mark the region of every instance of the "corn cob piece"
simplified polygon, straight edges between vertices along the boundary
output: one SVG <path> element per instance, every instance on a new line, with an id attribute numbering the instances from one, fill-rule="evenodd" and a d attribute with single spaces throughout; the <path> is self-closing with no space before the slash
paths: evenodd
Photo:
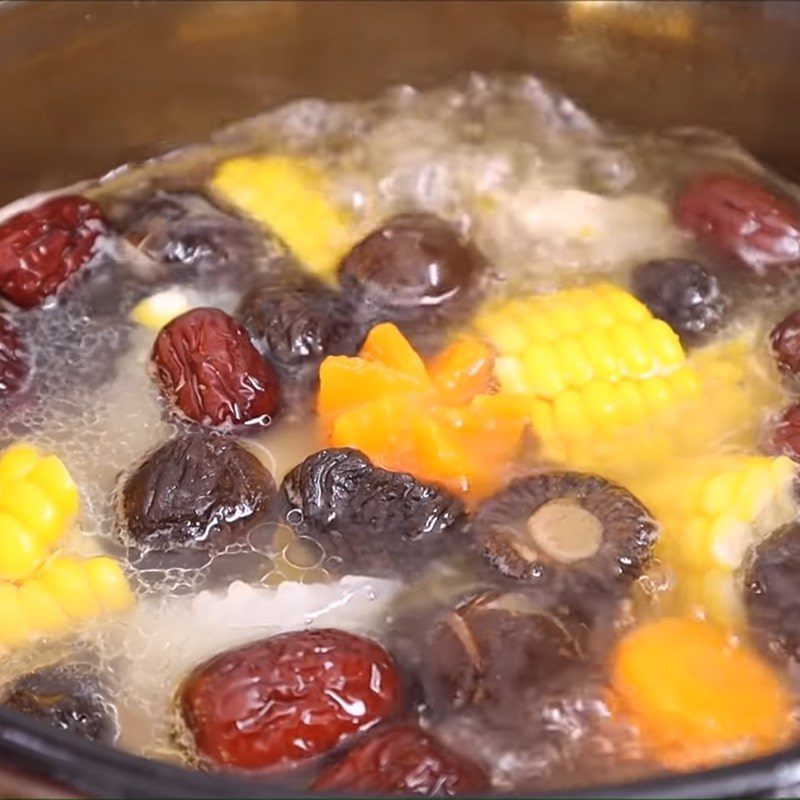
<path id="1" fill-rule="evenodd" d="M 580 389 L 592 383 L 615 383 L 624 379 L 640 380 L 669 374 L 684 363 L 685 355 L 678 337 L 666 323 L 653 317 L 645 306 L 629 293 L 610 284 L 598 284 L 514 301 L 486 311 L 476 320 L 476 328 L 497 347 L 501 354 L 497 366 L 498 376 L 504 389 L 551 400 L 569 389 Z"/>
<path id="2" fill-rule="evenodd" d="M 675 460 L 667 463 L 660 473 L 629 481 L 628 486 L 649 508 L 661 525 L 656 554 L 677 574 L 676 605 L 683 611 L 701 610 L 712 619 L 732 626 L 741 618 L 736 574 L 749 547 L 794 518 L 798 510 L 793 494 L 795 466 L 787 457 L 728 455 L 695 460 Z"/>
<path id="3" fill-rule="evenodd" d="M 545 460 L 589 471 L 596 471 L 623 482 L 645 469 L 657 468 L 666 459 L 705 451 L 720 446 L 754 449 L 760 420 L 753 410 L 780 402 L 779 383 L 756 362 L 753 331 L 732 341 L 710 346 L 685 357 L 677 336 L 630 294 L 617 287 L 604 284 L 507 302 L 480 315 L 476 326 L 500 351 L 495 368 L 503 390 L 531 397 L 530 419 Z"/>
<path id="4" fill-rule="evenodd" d="M 211 188 L 226 201 L 252 217 L 275 233 L 298 259 L 316 274 L 325 275 L 331 274 L 351 243 L 348 216 L 329 200 L 323 175 L 311 163 L 288 157 L 275 155 L 263 157 L 241 157 L 222 162 L 213 179 Z"/>
<path id="5" fill-rule="evenodd" d="M 53 455 L 41 455 L 33 445 L 21 443 L 7 448 L 0 456 L 0 580 L 19 580 L 25 578 L 42 565 L 49 554 L 58 544 L 75 519 L 79 502 L 77 488 L 61 460 Z"/>
<path id="6" fill-rule="evenodd" d="M 107 613 L 120 612 L 132 605 L 133 597 L 121 568 L 113 559 L 103 556 L 84 560 L 62 557 L 53 558 L 35 574 L 19 584 L 0 582 L 0 647 L 14 647 L 43 636 L 64 633 L 75 624 Z"/>

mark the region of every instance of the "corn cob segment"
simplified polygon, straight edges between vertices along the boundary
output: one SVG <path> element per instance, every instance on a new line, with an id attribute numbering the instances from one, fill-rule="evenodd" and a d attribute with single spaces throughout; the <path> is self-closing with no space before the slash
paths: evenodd
<path id="1" fill-rule="evenodd" d="M 21 580 L 39 568 L 72 525 L 78 510 L 78 491 L 64 464 L 54 455 L 43 456 L 32 445 L 21 443 L 7 448 L 0 456 L 0 580 Z"/>
<path id="2" fill-rule="evenodd" d="M 324 175 L 310 163 L 289 157 L 272 155 L 264 157 L 238 157 L 222 163 L 212 181 L 212 189 L 224 200 L 244 212 L 275 233 L 298 259 L 316 274 L 327 275 L 332 273 L 341 257 L 351 243 L 348 216 L 329 200 Z"/>
<path id="3" fill-rule="evenodd" d="M 122 611 L 132 605 L 133 597 L 121 568 L 113 559 L 102 556 L 86 560 L 58 557 L 51 560 L 34 575 L 18 585 L 11 583 L 0 583 L 0 647 L 14 647 L 43 636 L 63 633 L 76 623 L 100 616 L 105 613 Z"/>
<path id="4" fill-rule="evenodd" d="M 736 574 L 749 547 L 795 517 L 798 510 L 793 491 L 796 467 L 788 457 L 732 455 L 695 460 L 678 460 L 668 463 L 660 473 L 629 482 L 629 488 L 647 505 L 662 526 L 656 552 L 677 576 L 675 600 L 682 611 L 700 610 L 718 621 L 733 625 L 740 618 L 739 597 Z"/>
<path id="5" fill-rule="evenodd" d="M 677 335 L 663 322 L 654 318 L 643 304 L 623 289 L 609 284 L 599 284 L 509 302 L 485 311 L 476 321 L 477 330 L 499 349 L 498 374 L 502 388 L 550 400 L 570 389 L 581 389 L 591 383 L 615 383 L 624 379 L 640 380 L 669 374 L 684 363 L 685 355 Z"/>
<path id="6" fill-rule="evenodd" d="M 658 469 L 665 460 L 721 448 L 754 449 L 760 422 L 753 409 L 770 407 L 780 401 L 779 385 L 772 374 L 756 361 L 753 331 L 732 341 L 715 344 L 685 356 L 676 335 L 628 292 L 613 286 L 602 284 L 506 302 L 483 313 L 476 326 L 499 349 L 495 371 L 503 390 L 530 397 L 530 418 L 544 460 L 606 475 L 622 482 L 646 469 Z"/>

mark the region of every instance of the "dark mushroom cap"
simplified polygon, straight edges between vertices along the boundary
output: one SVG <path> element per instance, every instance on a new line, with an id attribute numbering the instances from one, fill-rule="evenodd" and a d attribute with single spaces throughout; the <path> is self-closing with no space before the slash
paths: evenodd
<path id="1" fill-rule="evenodd" d="M 507 487 L 481 503 L 472 518 L 471 529 L 479 550 L 488 564 L 506 577 L 540 587 L 569 602 L 590 602 L 593 595 L 599 599 L 623 594 L 633 580 L 640 576 L 651 555 L 656 536 L 656 524 L 644 506 L 627 490 L 598 476 L 574 472 L 552 472 L 532 475 L 514 480 Z"/>

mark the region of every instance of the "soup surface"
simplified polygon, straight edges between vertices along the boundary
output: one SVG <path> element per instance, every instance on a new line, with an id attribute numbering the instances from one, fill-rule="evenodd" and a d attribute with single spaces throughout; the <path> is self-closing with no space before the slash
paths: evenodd
<path id="1" fill-rule="evenodd" d="M 223 130 L 210 141 L 64 190 L 20 200 L 0 213 L 0 623 L 2 702 L 80 736 L 197 769 L 262 775 L 322 791 L 446 795 L 586 785 L 709 766 L 778 750 L 795 739 L 800 547 L 795 471 L 800 448 L 800 193 L 720 133 L 692 128 L 634 135 L 601 124 L 532 76 L 469 76 L 428 92 L 397 86 L 371 102 L 340 104 L 304 99 Z"/>

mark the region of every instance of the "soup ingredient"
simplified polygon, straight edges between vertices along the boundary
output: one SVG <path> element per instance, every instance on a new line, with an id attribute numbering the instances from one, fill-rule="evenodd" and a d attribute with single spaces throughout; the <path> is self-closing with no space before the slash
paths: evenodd
<path id="1" fill-rule="evenodd" d="M 182 265 L 196 269 L 212 268 L 220 271 L 220 277 L 226 272 L 241 275 L 246 269 L 251 271 L 266 254 L 264 238 L 258 227 L 249 222 L 225 213 L 202 196 L 191 192 L 159 192 L 135 201 L 125 208 L 118 221 L 118 227 L 128 240 L 151 258 L 170 265 Z M 168 272 L 175 280 L 175 269 Z"/>
<path id="2" fill-rule="evenodd" d="M 79 506 L 78 489 L 62 461 L 56 455 L 44 455 L 33 445 L 21 442 L 10 446 L 0 453 L 0 580 L 19 580 L 28 576 L 41 566 L 51 551 L 59 544 L 74 522 Z"/>
<path id="3" fill-rule="evenodd" d="M 352 355 L 356 353 L 363 337 L 363 332 L 353 319 L 353 310 L 337 290 L 333 289 L 314 276 L 293 269 L 275 278 L 262 280 L 245 294 L 236 316 L 249 331 L 257 348 L 280 372 L 284 385 L 294 382 L 316 388 L 319 364 L 328 355 Z"/>
<path id="4" fill-rule="evenodd" d="M 164 396 L 178 414 L 191 421 L 214 427 L 240 426 L 262 428 L 270 424 L 279 404 L 279 380 L 272 366 L 260 356 L 243 328 L 223 311 L 213 308 L 198 308 L 187 312 L 171 322 L 158 333 L 152 352 L 154 374 Z"/>
<path id="5" fill-rule="evenodd" d="M 132 604 L 134 599 L 122 570 L 113 559 L 102 556 L 84 560 L 63 556 L 57 556 L 48 561 L 35 574 L 18 584 L 4 582 L 0 584 L 0 645 L 8 647 L 18 646 L 38 637 L 61 634 L 72 628 L 75 623 L 98 617 L 103 614 L 124 611 Z"/>
<path id="6" fill-rule="evenodd" d="M 131 614 L 122 630 L 124 651 L 136 655 L 122 675 L 125 685 L 132 696 L 152 698 L 164 708 L 173 700 L 174 688 L 194 667 L 226 650 L 243 646 L 277 634 L 308 628 L 340 628 L 366 635 L 379 634 L 401 585 L 395 581 L 349 575 L 326 583 L 301 583 L 286 579 L 275 586 L 253 585 L 237 580 L 223 588 L 170 597 L 166 602 L 163 595 L 144 597 Z M 139 669 L 140 664 L 148 664 L 146 669 Z"/>
<path id="7" fill-rule="evenodd" d="M 395 794 L 434 797 L 450 797 L 462 794 L 478 794 L 489 789 L 488 779 L 480 767 L 450 749 L 433 736 L 414 725 L 399 725 L 372 734 L 341 758 L 322 770 L 311 788 L 320 791 L 349 791 L 362 793 Z"/>
<path id="8" fill-rule="evenodd" d="M 169 289 L 156 293 L 140 301 L 131 311 L 130 318 L 138 324 L 153 330 L 159 330 L 174 319 L 190 310 L 190 306 L 185 294 L 178 289 L 174 287 Z"/>
<path id="9" fill-rule="evenodd" d="M 552 472 L 536 474 L 517 479 L 478 506 L 472 520 L 471 529 L 486 560 L 503 575 L 541 587 L 550 593 L 569 602 L 587 595 L 602 596 L 623 594 L 649 561 L 656 538 L 656 524 L 644 506 L 629 491 L 598 476 L 574 472 Z"/>
<path id="10" fill-rule="evenodd" d="M 335 206 L 329 197 L 330 193 L 325 174 L 312 162 L 281 155 L 269 155 L 260 157 L 237 157 L 224 162 L 218 168 L 212 182 L 212 189 L 222 200 L 250 216 L 274 233 L 299 260 L 314 273 L 323 276 L 331 274 L 351 240 L 350 221 L 345 211 Z"/>
<path id="11" fill-rule="evenodd" d="M 474 596 L 461 603 L 428 630 L 421 648 L 422 674 L 427 700 L 439 713 L 472 705 L 494 707 L 492 713 L 508 721 L 516 712 L 522 697 L 527 692 L 542 693 L 546 687 L 564 679 L 584 662 L 584 653 L 574 626 L 537 603 L 532 596 L 521 593 L 498 594 L 489 592 Z"/>
<path id="12" fill-rule="evenodd" d="M 334 356 L 326 358 L 321 365 L 318 406 L 331 446 L 357 448 L 381 468 L 410 473 L 420 480 L 441 483 L 453 491 L 480 497 L 502 483 L 504 472 L 519 447 L 527 416 L 525 399 L 509 394 L 493 394 L 492 348 L 475 340 L 465 339 L 455 342 L 427 366 L 393 324 L 385 323 L 371 329 L 357 358 Z"/>
<path id="13" fill-rule="evenodd" d="M 5 315 L 0 315 L 0 403 L 4 405 L 10 397 L 21 390 L 26 383 L 30 370 L 28 355 L 16 326 Z"/>
<path id="14" fill-rule="evenodd" d="M 164 551 L 196 548 L 216 552 L 237 541 L 244 541 L 248 532 L 264 521 L 276 491 L 272 475 L 255 456 L 233 439 L 203 432 L 192 432 L 175 437 L 150 454 L 120 485 L 117 505 L 119 533 L 140 548 Z"/>
<path id="15" fill-rule="evenodd" d="M 759 277 L 771 277 L 776 269 L 790 265 L 800 260 L 800 218 L 793 205 L 752 181 L 730 175 L 702 174 L 689 183 L 680 197 L 676 213 L 680 225 L 725 254 L 734 258 L 743 266 Z"/>
<path id="16" fill-rule="evenodd" d="M 485 258 L 446 221 L 432 214 L 414 213 L 400 215 L 390 218 L 360 242 L 342 259 L 338 270 L 339 280 L 344 291 L 351 295 L 358 307 L 372 309 L 366 313 L 377 321 L 393 321 L 403 330 L 422 325 L 430 327 L 442 322 L 466 318 L 479 299 L 486 270 Z"/>
<path id="17" fill-rule="evenodd" d="M 772 452 L 785 455 L 796 462 L 800 462 L 800 403 L 794 403 L 783 411 L 773 426 L 770 436 L 769 448 Z"/>
<path id="18" fill-rule="evenodd" d="M 106 231 L 106 224 L 100 208 L 92 201 L 77 195 L 62 195 L 48 200 L 30 210 L 21 212 L 0 224 L 0 296 L 25 309 L 36 307 L 57 291 L 68 278 L 91 259 L 97 238 Z"/>
<path id="19" fill-rule="evenodd" d="M 744 645 L 730 638 L 724 629 L 712 623 L 693 619 L 665 618 L 643 624 L 624 638 L 617 648 L 611 663 L 611 678 L 614 696 L 620 712 L 636 725 L 655 758 L 669 768 L 690 770 L 775 750 L 786 741 L 791 731 L 789 694 L 766 664 Z"/>
<path id="20" fill-rule="evenodd" d="M 503 391 L 532 396 L 529 406 L 531 423 L 543 459 L 556 465 L 603 474 L 627 485 L 631 477 L 660 468 L 670 458 L 703 454 L 720 446 L 755 449 L 759 433 L 759 422 L 752 412 L 754 407 L 767 407 L 779 398 L 779 385 L 765 374 L 756 356 L 756 330 L 746 330 L 736 338 L 697 349 L 686 359 L 678 338 L 663 321 L 656 320 L 638 299 L 616 286 L 598 285 L 505 302 L 480 314 L 475 324 L 499 351 L 495 369 Z M 655 335 L 642 336 L 649 326 L 655 326 Z M 579 327 L 583 333 L 570 334 Z"/>
<path id="21" fill-rule="evenodd" d="M 594 469 L 594 461 L 606 463 L 605 444 L 626 428 L 644 425 L 663 410 L 697 391 L 695 375 L 684 368 L 685 356 L 678 337 L 664 321 L 658 320 L 631 294 L 611 284 L 601 284 L 503 302 L 481 311 L 475 323 L 478 332 L 495 346 L 498 352 L 495 370 L 503 392 L 527 396 L 531 422 L 545 458 L 558 463 L 582 464 Z M 594 458 L 596 448 L 603 451 Z"/>
<path id="22" fill-rule="evenodd" d="M 772 329 L 770 336 L 770 342 L 772 353 L 779 368 L 783 372 L 790 375 L 800 375 L 800 310 L 794 310 Z"/>
<path id="23" fill-rule="evenodd" d="M 414 575 L 449 547 L 458 547 L 466 520 L 466 512 L 462 501 L 443 488 L 420 482 L 408 474 L 391 472 L 375 466 L 358 450 L 343 448 L 324 450 L 310 456 L 287 475 L 283 482 L 276 505 L 276 515 L 292 527 L 298 535 L 308 536 L 320 544 L 328 557 L 341 559 L 342 570 L 351 573 L 377 575 Z"/>
<path id="24" fill-rule="evenodd" d="M 86 663 L 56 663 L 23 675 L 15 680 L 5 691 L 0 701 L 3 705 L 41 720 L 51 726 L 89 740 L 110 744 L 116 739 L 118 732 L 118 722 L 115 711 L 108 701 L 109 688 L 96 669 Z"/>
<path id="25" fill-rule="evenodd" d="M 648 308 L 655 317 L 664 321 L 680 336 L 683 343 L 688 346 L 696 345 L 706 340 L 720 328 L 724 321 L 729 304 L 715 275 L 696 261 L 674 258 L 649 261 L 637 267 L 633 275 L 633 292 Z"/>
<path id="26" fill-rule="evenodd" d="M 789 458 L 746 455 L 706 456 L 702 458 L 671 461 L 662 471 L 635 479 L 631 487 L 652 511 L 661 528 L 655 554 L 678 575 L 675 599 L 680 609 L 691 612 L 700 609 L 712 618 L 729 625 L 737 625 L 741 618 L 741 598 L 735 579 L 749 547 L 794 518 L 797 512 L 797 503 L 794 497 L 795 466 Z"/>
<path id="27" fill-rule="evenodd" d="M 670 374 L 686 361 L 678 335 L 662 320 L 655 319 L 645 306 L 631 294 L 611 284 L 601 283 L 590 286 L 564 290 L 548 295 L 536 295 L 518 300 L 504 301 L 483 311 L 476 320 L 477 330 L 498 348 L 497 373 L 504 390 L 520 392 L 555 403 L 570 390 L 587 392 L 593 384 L 601 388 L 624 379 L 640 381 Z"/>
<path id="28" fill-rule="evenodd" d="M 797 592 L 798 578 L 800 574 L 800 524 L 792 522 L 775 531 L 769 536 L 754 546 L 747 561 L 743 577 L 745 607 L 749 626 L 756 640 L 765 652 L 783 659 L 788 658 L 796 660 L 800 657 L 800 603 Z"/>
<path id="29" fill-rule="evenodd" d="M 376 641 L 335 629 L 317 629 L 282 634 L 220 655 L 193 670 L 181 690 L 182 714 L 201 754 L 217 764 L 244 769 L 261 769 L 291 764 L 326 753 L 349 738 L 396 714 L 401 704 L 401 682 L 392 658 Z"/>

